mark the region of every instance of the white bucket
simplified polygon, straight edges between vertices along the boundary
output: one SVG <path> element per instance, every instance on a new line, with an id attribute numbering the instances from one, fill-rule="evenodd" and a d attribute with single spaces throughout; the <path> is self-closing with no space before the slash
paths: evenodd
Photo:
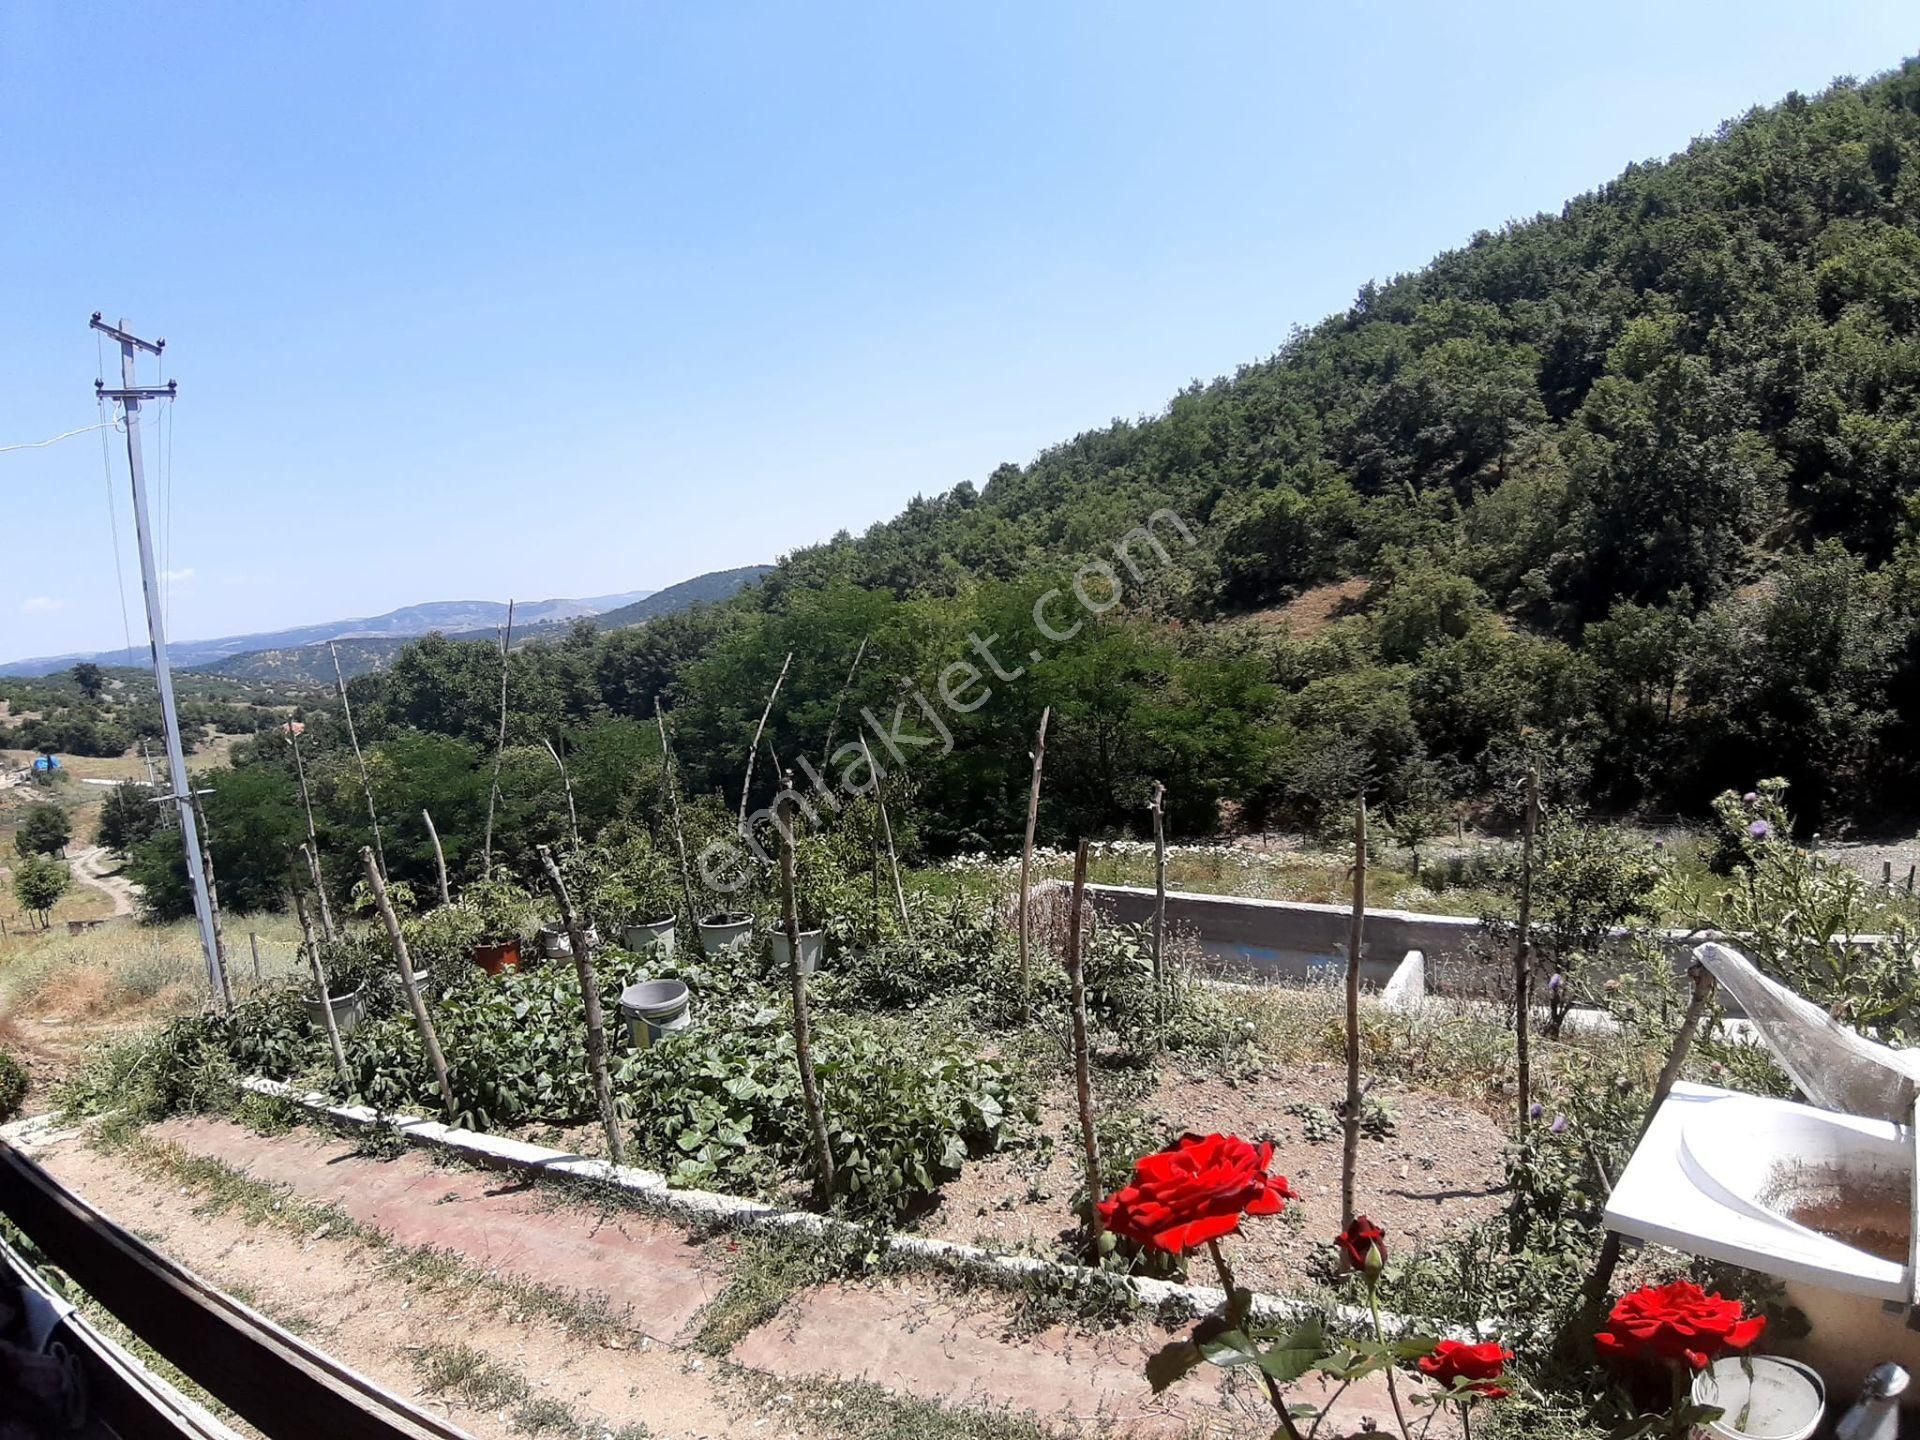
<path id="1" fill-rule="evenodd" d="M 1726 1357 L 1719 1360 L 1693 1380 L 1692 1395 L 1695 1403 L 1720 1407 L 1722 1418 L 1694 1429 L 1699 1440 L 1809 1440 L 1819 1428 L 1825 1412 L 1824 1387 L 1818 1375 L 1805 1364 L 1778 1356 Z"/>
<path id="2" fill-rule="evenodd" d="M 636 1048 L 647 1049 L 672 1034 L 691 1027 L 690 992 L 684 983 L 674 980 L 654 980 L 636 983 L 623 990 L 619 1003 L 619 1010 L 629 1029 L 630 1037 Z"/>
<path id="3" fill-rule="evenodd" d="M 573 951 L 570 935 L 564 927 L 558 924 L 546 924 L 539 927 L 538 940 L 542 955 L 549 959 L 571 958 Z M 591 950 L 598 947 L 599 940 L 597 930 L 589 925 L 583 937 Z"/>

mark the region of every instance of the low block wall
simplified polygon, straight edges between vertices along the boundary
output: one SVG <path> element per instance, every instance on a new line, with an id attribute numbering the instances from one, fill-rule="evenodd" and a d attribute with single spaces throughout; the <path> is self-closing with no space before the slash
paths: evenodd
<path id="1" fill-rule="evenodd" d="M 1197 936 L 1210 968 L 1226 978 L 1301 982 L 1323 975 L 1344 975 L 1350 908 L 1342 905 L 1257 899 L 1191 892 L 1167 891 L 1166 910 L 1169 929 Z M 1487 998 L 1509 993 L 1506 957 L 1489 956 L 1483 923 L 1476 918 L 1368 908 L 1363 935 L 1362 983 L 1373 990 L 1383 990 L 1410 951 L 1424 955 L 1428 992 Z M 1141 887 L 1089 884 L 1086 892 L 1098 913 L 1121 924 L 1146 925 L 1153 919 L 1154 891 Z M 1662 933 L 1676 974 L 1685 974 L 1694 945 L 1714 938 L 1739 947 L 1739 939 L 1713 932 L 1670 929 Z M 1859 934 L 1847 942 L 1860 949 L 1880 944 L 1884 936 Z M 1745 1014 L 1724 990 L 1720 998 L 1727 1016 Z M 1049 881 L 1035 892 L 1065 890 L 1063 882 Z"/>
<path id="2" fill-rule="evenodd" d="M 1351 909 L 1338 905 L 1251 899 L 1200 893 L 1168 891 L 1165 911 L 1170 929 L 1196 934 L 1208 959 L 1223 971 L 1276 980 L 1305 980 L 1322 973 L 1344 973 Z M 1374 988 L 1383 988 L 1410 950 L 1422 951 L 1430 963 L 1465 956 L 1484 928 L 1476 919 L 1370 908 L 1366 915 L 1362 952 L 1362 982 Z M 1154 892 L 1135 887 L 1088 884 L 1087 893 L 1100 913 L 1122 924 L 1143 925 L 1152 922 Z"/>

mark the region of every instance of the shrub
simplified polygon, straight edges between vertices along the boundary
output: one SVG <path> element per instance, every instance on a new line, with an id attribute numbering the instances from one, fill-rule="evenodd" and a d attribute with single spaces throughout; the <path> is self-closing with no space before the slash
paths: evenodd
<path id="1" fill-rule="evenodd" d="M 15 897 L 21 908 L 37 916 L 43 928 L 48 925 L 51 911 L 71 885 L 71 875 L 65 862 L 51 855 L 31 854 L 23 857 L 14 863 L 12 885 Z"/>
<path id="2" fill-rule="evenodd" d="M 0 1123 L 7 1121 L 17 1114 L 27 1094 L 29 1087 L 29 1078 L 25 1067 L 10 1053 L 0 1049 Z"/>
<path id="3" fill-rule="evenodd" d="M 584 1059 L 585 1019 L 577 978 L 570 966 L 544 966 L 491 977 L 469 965 L 434 1008 L 434 1019 L 459 1111 L 455 1123 L 479 1129 L 509 1127 L 531 1119 L 564 1124 L 593 1113 L 594 1101 Z M 400 1009 L 355 1031 L 346 1044 L 353 1099 L 382 1110 L 440 1111 L 440 1098 L 410 1013 Z M 603 991 L 615 992 L 617 975 L 603 955 L 599 968 Z"/>

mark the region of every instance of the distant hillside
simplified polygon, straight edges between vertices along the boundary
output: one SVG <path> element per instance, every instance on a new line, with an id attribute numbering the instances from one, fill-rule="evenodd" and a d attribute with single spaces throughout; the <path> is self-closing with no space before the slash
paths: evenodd
<path id="1" fill-rule="evenodd" d="M 552 607 L 594 605 L 595 601 L 553 601 L 515 608 L 514 644 L 563 634 L 573 619 L 591 618 L 600 630 L 625 628 L 702 603 L 729 598 L 772 568 L 767 566 L 751 566 L 704 574 L 659 591 L 607 598 L 624 602 L 603 612 L 580 608 L 556 613 Z M 196 668 L 205 674 L 246 681 L 293 685 L 329 683 L 333 680 L 332 659 L 324 643 L 255 649 Z M 423 633 L 440 633 L 451 639 L 497 641 L 506 606 L 500 605 L 498 618 L 483 624 L 433 626 L 429 631 L 388 634 L 359 634 L 334 640 L 342 671 L 348 677 L 383 670 L 404 647 Z"/>
<path id="2" fill-rule="evenodd" d="M 432 632 L 453 633 L 499 627 L 508 609 L 504 601 L 460 601 L 418 603 L 372 617 L 352 618 L 280 630 L 195 641 L 172 641 L 168 647 L 174 667 L 212 669 L 223 660 L 264 651 L 280 651 L 351 638 L 376 637 L 412 638 Z M 592 616 L 644 601 L 656 592 L 642 590 L 582 599 L 549 599 L 515 604 L 516 625 L 560 624 L 580 616 Z M 66 669 L 76 663 L 127 664 L 124 649 L 40 657 L 0 663 L 0 676 L 38 677 Z M 144 658 L 144 645 L 135 654 Z"/>
<path id="3" fill-rule="evenodd" d="M 748 586 L 756 583 L 774 568 L 767 565 L 750 565 L 728 570 L 709 572 L 653 593 L 624 606 L 603 612 L 596 617 L 596 627 L 602 630 L 620 629 L 684 609 L 696 603 L 716 603 L 729 598 Z"/>

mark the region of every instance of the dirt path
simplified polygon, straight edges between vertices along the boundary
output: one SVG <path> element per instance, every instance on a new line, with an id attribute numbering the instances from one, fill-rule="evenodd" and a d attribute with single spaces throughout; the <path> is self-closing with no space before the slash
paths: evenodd
<path id="1" fill-rule="evenodd" d="M 99 1150 L 77 1132 L 41 1132 L 32 1150 L 54 1175 L 179 1261 L 399 1393 L 432 1405 L 482 1440 L 535 1431 L 682 1440 L 741 1435 L 847 1440 L 909 1435 L 1024 1440 L 1044 1434 L 1228 1440 L 1272 1433 L 1258 1397 L 1222 1385 L 1218 1371 L 1194 1377 L 1155 1400 L 1139 1369 L 1169 1333 L 1144 1323 L 1054 1324 L 1020 1334 L 1012 1298 L 993 1292 L 963 1292 L 931 1275 L 801 1284 L 768 1273 L 751 1237 L 695 1236 L 660 1218 L 598 1208 L 513 1176 L 435 1164 L 414 1151 L 386 1161 L 358 1154 L 341 1139 L 300 1131 L 268 1137 L 223 1120 L 195 1119 L 156 1126 L 142 1143 L 171 1162 Z M 1384 1412 L 1384 1392 L 1348 1395 L 1325 1434 L 1350 1434 Z M 186 1156 L 219 1160 L 225 1171 L 183 1169 Z M 315 1219 L 293 1197 L 351 1220 Z M 978 1412 L 963 1429 L 951 1411 Z"/>
<path id="2" fill-rule="evenodd" d="M 111 852 L 104 847 L 95 845 L 72 855 L 72 871 L 77 880 L 108 895 L 113 904 L 112 917 L 134 915 L 136 908 L 136 893 L 131 883 L 119 873 L 108 869 L 113 860 Z"/>

